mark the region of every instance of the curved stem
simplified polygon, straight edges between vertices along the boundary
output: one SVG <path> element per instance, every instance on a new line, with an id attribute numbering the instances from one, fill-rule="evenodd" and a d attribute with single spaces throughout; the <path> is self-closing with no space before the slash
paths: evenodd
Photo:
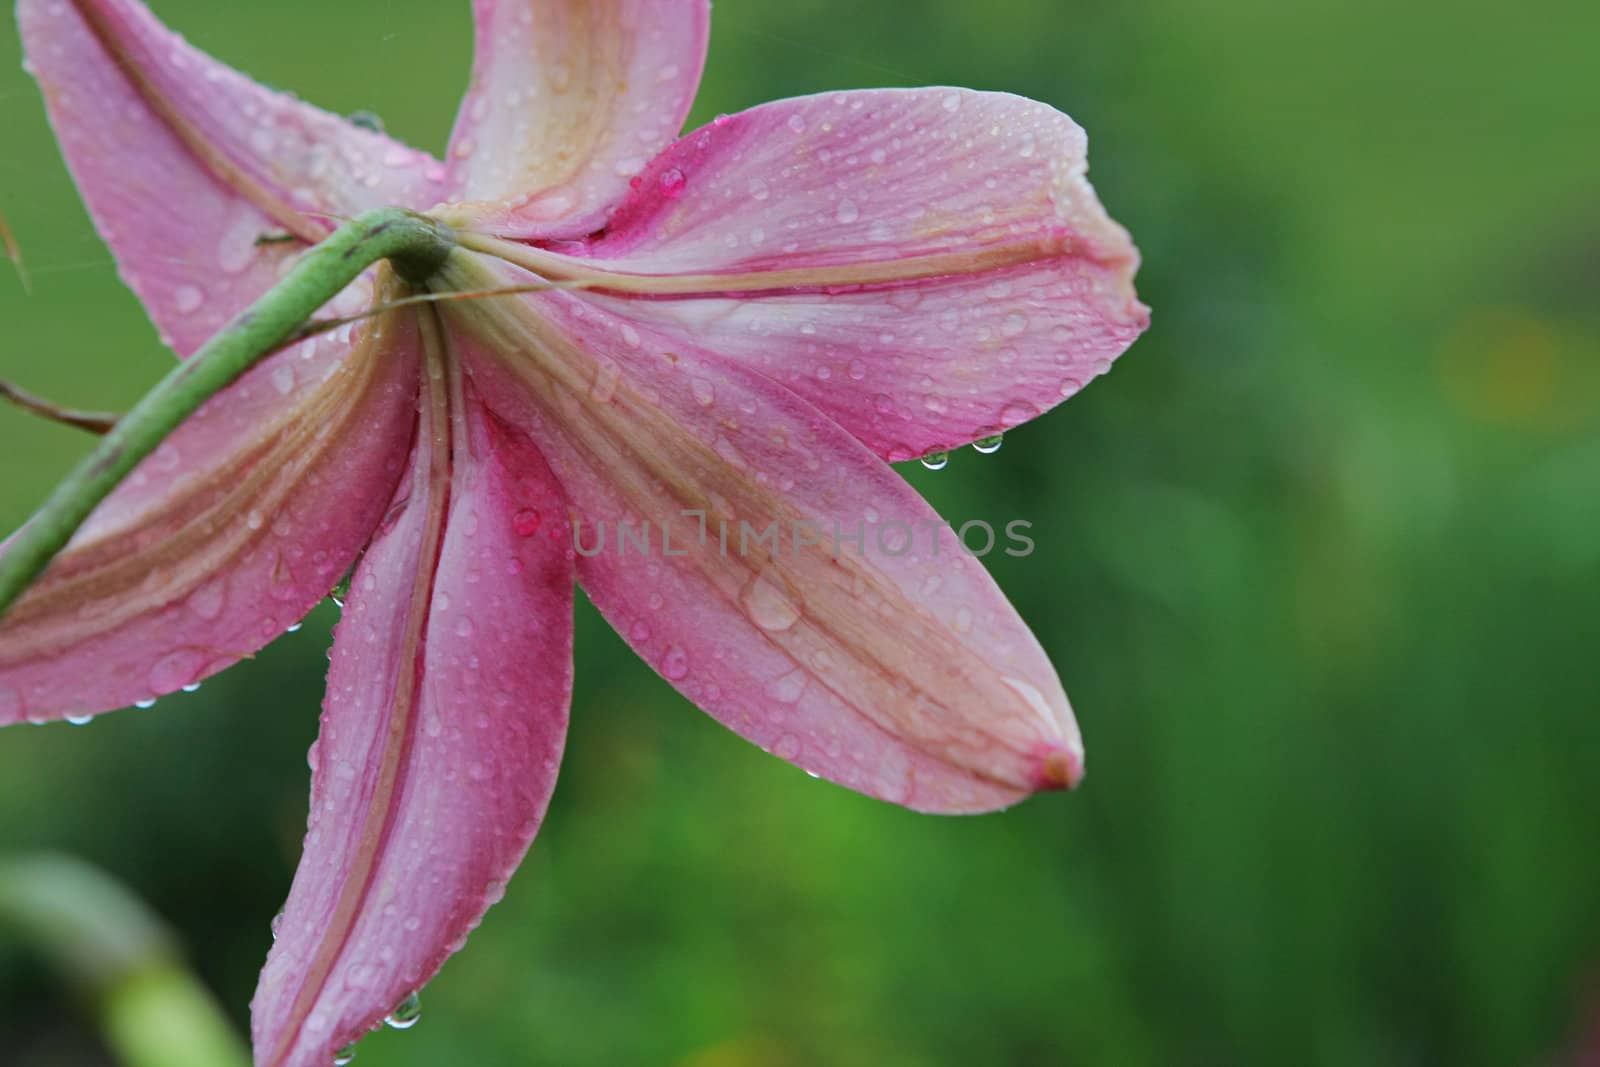
<path id="1" fill-rule="evenodd" d="M 11 403 L 20 409 L 48 420 L 98 435 L 106 434 L 116 423 L 118 416 L 110 413 L 75 410 L 58 405 L 9 382 L 0 379 L 0 398 Z"/>
<path id="2" fill-rule="evenodd" d="M 207 989 L 186 968 L 168 930 L 135 895 L 97 869 L 65 856 L 36 855 L 0 860 L 0 931 L 14 929 L 61 973 L 95 1015 L 106 1044 L 125 1067 L 248 1067 L 250 1055 Z"/>
<path id="3" fill-rule="evenodd" d="M 439 268 L 456 243 L 451 231 L 430 219 L 401 209 L 384 209 L 357 217 L 308 251 L 288 275 L 167 376 L 110 430 L 91 454 L 70 473 L 0 555 L 0 616 L 60 552 L 98 504 L 146 457 L 191 414 L 262 359 L 296 337 L 296 329 L 368 267 L 386 258 L 405 280 L 421 285 Z"/>

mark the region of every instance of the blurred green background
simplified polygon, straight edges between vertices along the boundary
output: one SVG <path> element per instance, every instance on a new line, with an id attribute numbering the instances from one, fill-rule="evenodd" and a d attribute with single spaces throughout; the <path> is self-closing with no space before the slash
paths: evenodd
<path id="1" fill-rule="evenodd" d="M 1086 787 L 977 820 L 919 817 L 821 783 L 747 745 L 677 698 L 583 605 L 570 753 L 545 830 L 503 903 L 425 993 L 422 1025 L 363 1042 L 360 1064 L 675 1064 L 690 1067 L 970 1064 L 1578 1064 L 1580 1036 L 1600 1014 L 1600 492 L 1600 101 L 1592 66 L 1600 9 L 1591 2 L 1484 3 L 994 0 L 720 0 L 698 122 L 768 99 L 838 87 L 942 83 L 1015 91 L 1058 105 L 1090 129 L 1095 185 L 1146 256 L 1139 284 L 1156 324 L 1112 375 L 987 458 L 965 452 L 944 472 L 906 471 L 948 516 L 1034 519 L 1040 552 L 991 565 L 1060 667 L 1089 739 Z M 177 927 L 198 971 L 240 1023 L 299 849 L 332 607 L 254 660 L 153 710 L 0 734 L 0 853 L 70 850 L 120 877 Z M 125 408 L 170 361 L 86 222 L 9 29 L 0 34 L 0 204 L 28 255 L 34 294 L 0 270 L 0 375 L 81 407 Z M 470 56 L 467 4 L 413 0 L 158 0 L 156 11 L 213 54 L 339 112 L 375 108 L 399 136 L 442 150 Z M 25 1067 L 110 1063 L 80 1005 L 21 944 L 0 938 L 0 1063 Z M 14 528 L 87 445 L 79 436 L 0 410 L 0 527 Z"/>

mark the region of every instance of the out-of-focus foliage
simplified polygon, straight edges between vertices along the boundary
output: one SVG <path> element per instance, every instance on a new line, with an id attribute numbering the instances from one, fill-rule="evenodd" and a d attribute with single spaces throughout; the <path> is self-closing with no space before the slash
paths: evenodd
<path id="1" fill-rule="evenodd" d="M 1113 374 L 988 457 L 963 453 L 943 473 L 907 472 L 950 517 L 1033 520 L 1039 553 L 993 566 L 1060 666 L 1088 735 L 1091 775 L 1079 795 L 1039 798 L 1004 816 L 941 821 L 860 799 L 766 757 L 683 704 L 584 607 L 569 757 L 549 822 L 507 898 L 425 995 L 422 1025 L 363 1043 L 367 1064 L 679 1064 L 689 1067 L 975 1064 L 1542 1064 L 1561 1061 L 1600 1003 L 1600 486 L 1600 102 L 1591 68 L 1600 8 L 1577 0 L 1446 4 L 1015 0 L 720 0 L 699 121 L 774 97 L 856 85 L 952 83 L 1019 92 L 1056 104 L 1090 128 L 1095 184 L 1141 245 L 1155 326 Z M 0 732 L 0 850 L 68 848 L 131 882 L 175 925 L 224 1002 L 242 1016 L 298 851 L 332 607 L 263 654 L 189 695 L 95 722 Z M 66 178 L 12 34 L 0 36 L 0 203 L 27 255 L 34 293 L 0 276 L 0 374 L 76 407 L 125 407 L 169 365 L 135 300 L 121 287 Z M 467 4 L 407 0 L 158 0 L 155 9 L 206 49 L 330 108 L 379 110 L 392 131 L 439 149 L 469 62 Z M 69 997 L 12 946 L 0 944 L 0 1062 L 26 1067 L 106 1062 Z M 73 433 L 0 411 L 0 526 L 15 527 L 86 446 Z"/>

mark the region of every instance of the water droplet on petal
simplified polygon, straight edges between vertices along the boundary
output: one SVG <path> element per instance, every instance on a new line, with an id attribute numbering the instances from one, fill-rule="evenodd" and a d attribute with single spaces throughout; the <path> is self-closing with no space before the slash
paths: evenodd
<path id="1" fill-rule="evenodd" d="M 621 376 L 621 368 L 613 361 L 602 359 L 598 363 L 592 391 L 593 398 L 600 403 L 608 403 L 616 394 Z"/>
<path id="2" fill-rule="evenodd" d="M 357 1048 L 355 1043 L 351 1043 L 338 1050 L 334 1055 L 333 1062 L 334 1067 L 346 1067 L 355 1060 Z"/>
<path id="3" fill-rule="evenodd" d="M 198 287 L 191 285 L 180 285 L 174 293 L 174 303 L 177 310 L 182 314 L 189 314 L 199 309 L 204 303 L 204 294 Z"/>
<path id="4" fill-rule="evenodd" d="M 64 721 L 75 726 L 82 726 L 87 724 L 92 721 L 93 715 L 67 715 Z"/>
<path id="5" fill-rule="evenodd" d="M 945 111 L 953 113 L 961 108 L 961 99 L 959 94 L 952 92 L 945 95 L 941 101 L 941 105 Z"/>
<path id="6" fill-rule="evenodd" d="M 683 172 L 675 166 L 662 171 L 658 179 L 658 187 L 661 194 L 667 198 L 675 200 L 680 198 L 685 190 L 687 179 Z"/>
<path id="7" fill-rule="evenodd" d="M 384 1020 L 389 1027 L 399 1030 L 406 1030 L 416 1025 L 421 1016 L 420 994 L 414 991 L 401 1001 Z"/>
<path id="8" fill-rule="evenodd" d="M 156 694 L 170 693 L 180 688 L 187 688 L 199 672 L 205 660 L 203 655 L 192 650 L 183 649 L 169 654 L 158 661 L 151 668 L 147 683 Z"/>
<path id="9" fill-rule="evenodd" d="M 839 223 L 848 225 L 859 220 L 860 216 L 860 211 L 858 207 L 853 201 L 846 199 L 839 203 L 836 213 L 836 218 Z"/>
<path id="10" fill-rule="evenodd" d="M 514 514 L 512 521 L 513 532 L 518 536 L 526 538 L 533 535 L 539 530 L 541 523 L 541 518 L 538 512 L 532 509 L 521 509 Z"/>
<path id="11" fill-rule="evenodd" d="M 186 605 L 200 618 L 209 620 L 218 618 L 222 612 L 225 600 L 225 591 L 223 582 L 219 580 L 203 586 L 189 597 Z"/>
<path id="12" fill-rule="evenodd" d="M 741 591 L 740 600 L 745 612 L 758 627 L 769 632 L 782 632 L 793 628 L 802 617 L 803 609 L 800 595 L 791 589 L 780 575 L 771 567 L 752 577 Z"/>
<path id="13" fill-rule="evenodd" d="M 799 701 L 805 690 L 809 680 L 806 671 L 801 668 L 796 668 L 768 684 L 766 691 L 769 696 L 783 704 L 793 704 Z"/>
<path id="14" fill-rule="evenodd" d="M 270 380 L 276 391 L 281 395 L 287 395 L 294 389 L 295 381 L 293 366 L 287 363 L 281 363 L 271 371 Z"/>
<path id="15" fill-rule="evenodd" d="M 689 675 L 689 666 L 687 654 L 680 646 L 675 645 L 668 648 L 662 660 L 660 669 L 663 676 L 670 681 L 680 681 Z"/>
<path id="16" fill-rule="evenodd" d="M 226 274 L 237 274 L 243 271 L 255 260 L 257 251 L 256 240 L 259 235 L 260 215 L 252 210 L 235 219 L 222 234 L 218 246 L 218 263 Z"/>
<path id="17" fill-rule="evenodd" d="M 949 452 L 939 452 L 922 457 L 921 461 L 924 467 L 931 471 L 937 471 L 945 469 L 949 463 Z"/>
<path id="18" fill-rule="evenodd" d="M 989 455 L 998 452 L 1002 447 L 1004 438 L 1002 434 L 997 434 L 974 441 L 973 448 L 979 453 Z"/>
<path id="19" fill-rule="evenodd" d="M 1014 402 L 1005 406 L 1000 413 L 1000 422 L 1003 427 L 1010 428 L 1028 421 L 1038 416 L 1039 412 L 1035 406 L 1026 402 Z"/>

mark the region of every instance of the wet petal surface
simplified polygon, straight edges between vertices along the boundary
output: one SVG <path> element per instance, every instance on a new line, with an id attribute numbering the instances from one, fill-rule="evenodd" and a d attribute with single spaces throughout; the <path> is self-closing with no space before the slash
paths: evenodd
<path id="1" fill-rule="evenodd" d="M 546 275 L 577 278 L 621 294 L 612 311 L 744 362 L 810 401 L 883 457 L 900 461 L 988 437 L 1042 414 L 1105 372 L 1149 323 L 1132 289 L 1138 256 L 1125 231 L 1107 216 L 1086 179 L 1086 137 L 1069 118 L 1044 105 L 1005 94 L 931 89 L 834 93 L 769 104 L 726 118 L 687 136 L 655 161 L 599 239 L 542 249 L 496 248 Z"/>
<path id="2" fill-rule="evenodd" d="M 255 652 L 301 619 L 348 569 L 380 519 L 404 467 L 416 418 L 417 338 L 411 314 L 397 312 L 373 321 L 351 348 L 330 339 L 274 356 L 210 401 L 155 452 L 100 506 L 62 554 L 0 622 L 0 723 L 82 716 L 143 702 L 191 685 Z"/>
<path id="3" fill-rule="evenodd" d="M 564 506 L 544 465 L 528 444 L 458 392 L 452 405 L 441 374 L 424 416 L 416 464 L 391 516 L 361 562 L 336 637 L 320 737 L 312 752 L 313 788 L 304 854 L 252 1007 L 257 1062 L 275 1067 L 325 1067 L 335 1050 L 358 1038 L 437 971 L 496 901 L 537 830 L 552 792 L 565 736 L 571 683 L 572 554 L 557 522 L 540 531 L 527 515 L 558 514 Z"/>
<path id="4" fill-rule="evenodd" d="M 281 278 L 308 241 L 320 240 L 344 218 L 381 206 L 429 207 L 444 197 L 444 168 L 427 155 L 278 92 L 267 89 L 186 44 L 133 0 L 20 0 L 17 13 L 28 60 L 39 83 L 63 153 L 100 233 L 116 255 L 123 279 L 135 291 L 171 347 L 185 356 Z M 348 311 L 361 305 L 359 291 Z"/>
<path id="5" fill-rule="evenodd" d="M 695 95 L 704 63 L 709 29 L 709 4 L 704 0 L 479 0 L 474 5 L 477 44 L 473 81 L 458 118 L 448 154 L 459 197 L 469 200 L 507 201 L 496 213 L 495 230 L 505 235 L 576 236 L 596 231 L 649 161 L 678 135 Z"/>
<path id="6" fill-rule="evenodd" d="M 1070 785 L 1081 774 L 1081 748 L 1072 714 L 1048 659 L 979 562 L 959 549 L 955 536 L 896 474 L 813 406 L 736 363 L 632 326 L 568 293 L 449 307 L 444 316 L 489 406 L 534 437 L 565 490 L 578 522 L 579 580 L 601 611 L 647 661 L 691 700 L 769 751 L 849 787 L 922 810 L 972 811 L 1004 806 L 1039 788 Z M 514 280 L 514 268 L 460 258 L 453 283 L 472 288 Z"/>

